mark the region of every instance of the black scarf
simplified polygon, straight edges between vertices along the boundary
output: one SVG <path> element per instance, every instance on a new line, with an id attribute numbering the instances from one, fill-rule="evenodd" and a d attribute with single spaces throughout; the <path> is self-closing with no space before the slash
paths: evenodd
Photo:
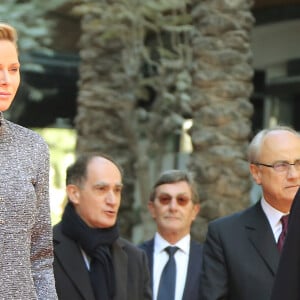
<path id="1" fill-rule="evenodd" d="M 76 212 L 72 204 L 69 201 L 64 211 L 62 218 L 62 232 L 78 243 L 82 248 L 91 258 L 90 276 L 96 300 L 111 300 L 113 297 L 115 289 L 115 278 L 113 264 L 111 254 L 111 244 L 119 237 L 119 233 L 117 223 L 113 227 L 102 229 L 89 227 L 79 216 Z"/>

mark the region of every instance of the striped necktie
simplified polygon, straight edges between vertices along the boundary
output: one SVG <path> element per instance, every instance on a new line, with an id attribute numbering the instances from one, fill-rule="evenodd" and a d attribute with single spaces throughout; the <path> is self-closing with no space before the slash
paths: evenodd
<path id="1" fill-rule="evenodd" d="M 285 215 L 281 217 L 280 221 L 282 225 L 282 230 L 278 239 L 277 244 L 277 245 L 279 252 L 281 252 L 284 242 L 287 233 L 288 225 L 288 219 L 289 215 Z"/>

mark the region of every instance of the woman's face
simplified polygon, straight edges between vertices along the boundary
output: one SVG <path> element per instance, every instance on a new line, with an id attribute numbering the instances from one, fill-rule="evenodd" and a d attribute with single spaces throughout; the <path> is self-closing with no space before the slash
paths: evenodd
<path id="1" fill-rule="evenodd" d="M 11 41 L 5 40 L 0 40 L 0 111 L 6 111 L 10 106 L 15 96 L 19 86 L 20 82 L 20 63 L 19 63 L 17 50 L 15 46 Z"/>

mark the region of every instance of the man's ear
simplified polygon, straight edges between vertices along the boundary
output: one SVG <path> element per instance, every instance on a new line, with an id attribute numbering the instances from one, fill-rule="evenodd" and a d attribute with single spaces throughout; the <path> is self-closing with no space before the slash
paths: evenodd
<path id="1" fill-rule="evenodd" d="M 193 213 L 193 219 L 192 220 L 194 221 L 199 213 L 201 208 L 199 203 L 195 203 L 197 204 L 194 204 Z"/>
<path id="2" fill-rule="evenodd" d="M 250 170 L 250 172 L 255 182 L 259 185 L 261 184 L 261 172 L 259 166 L 258 166 L 254 164 L 250 164 L 249 168 Z"/>
<path id="3" fill-rule="evenodd" d="M 148 208 L 148 209 L 153 219 L 155 219 L 155 214 L 154 201 L 148 201 L 148 206 L 147 204 Z"/>
<path id="4" fill-rule="evenodd" d="M 79 202 L 80 191 L 78 187 L 76 185 L 72 184 L 68 184 L 66 187 L 66 192 L 68 196 L 68 199 L 74 204 L 78 204 Z"/>

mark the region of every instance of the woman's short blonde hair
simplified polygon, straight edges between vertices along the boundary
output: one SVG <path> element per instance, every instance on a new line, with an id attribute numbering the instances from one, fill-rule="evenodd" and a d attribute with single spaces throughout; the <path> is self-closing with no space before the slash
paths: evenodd
<path id="1" fill-rule="evenodd" d="M 18 38 L 17 33 L 15 28 L 10 25 L 6 23 L 0 22 L 0 40 L 8 40 L 14 43 L 17 48 L 17 40 Z"/>

